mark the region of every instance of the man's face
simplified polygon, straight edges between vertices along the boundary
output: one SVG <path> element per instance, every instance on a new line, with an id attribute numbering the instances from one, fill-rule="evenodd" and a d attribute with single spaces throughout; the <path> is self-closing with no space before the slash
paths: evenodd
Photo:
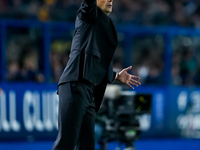
<path id="1" fill-rule="evenodd" d="M 112 12 L 112 4 L 113 0 L 97 0 L 97 5 L 100 9 L 101 8 L 102 11 L 108 15 Z"/>

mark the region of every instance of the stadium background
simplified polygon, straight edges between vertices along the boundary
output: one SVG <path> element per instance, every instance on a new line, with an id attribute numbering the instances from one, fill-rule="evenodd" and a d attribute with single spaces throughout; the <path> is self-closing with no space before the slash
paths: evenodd
<path id="1" fill-rule="evenodd" d="M 114 68 L 116 71 L 131 65 L 133 66 L 132 73 L 141 76 L 142 86 L 135 89 L 136 93 L 151 94 L 153 97 L 152 110 L 152 114 L 147 114 L 140 116 L 142 132 L 141 139 L 135 142 L 136 150 L 151 149 L 155 150 L 160 149 L 198 149 L 200 134 L 200 32 L 200 1 L 194 0 L 114 0 L 113 13 L 109 14 L 116 24 L 119 42 L 114 58 Z M 57 110 L 58 100 L 56 94 L 56 84 L 67 62 L 70 49 L 74 26 L 74 21 L 76 13 L 82 0 L 0 0 L 0 150 L 7 149 L 50 149 L 56 136 L 57 130 Z M 109 143 L 109 150 L 116 149 L 117 141 Z"/>

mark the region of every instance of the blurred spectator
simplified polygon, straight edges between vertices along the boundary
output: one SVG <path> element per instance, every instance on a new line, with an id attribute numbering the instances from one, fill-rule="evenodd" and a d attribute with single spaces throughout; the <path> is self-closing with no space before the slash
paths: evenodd
<path id="1" fill-rule="evenodd" d="M 27 13 L 29 17 L 28 18 L 28 19 L 33 20 L 37 20 L 37 16 L 36 13 L 37 15 L 39 11 L 40 1 L 38 0 L 34 0 L 30 1 L 29 5 L 27 5 Z"/>
<path id="2" fill-rule="evenodd" d="M 38 65 L 39 61 L 38 55 L 36 51 L 36 50 L 30 48 L 23 57 L 22 60 L 22 67 L 21 71 L 23 80 L 25 81 L 29 81 L 44 82 L 44 80 L 45 80 L 43 75 L 38 71 L 39 69 L 39 63 Z"/>
<path id="3" fill-rule="evenodd" d="M 71 41 L 61 40 L 57 40 L 53 41 L 51 45 L 50 60 L 52 71 L 52 76 L 51 81 L 54 82 L 58 82 L 62 72 L 66 65 L 69 59 L 69 55 L 71 47 Z"/>
<path id="4" fill-rule="evenodd" d="M 6 77 L 8 81 L 22 81 L 21 72 L 20 71 L 20 67 L 18 63 L 19 62 L 14 61 L 13 62 L 9 62 L 7 66 L 7 76 Z"/>
<path id="5" fill-rule="evenodd" d="M 49 21 L 50 20 L 49 11 L 50 11 L 48 6 L 47 5 L 43 5 L 45 6 L 40 7 L 38 15 L 38 19 L 41 21 Z"/>
<path id="6" fill-rule="evenodd" d="M 182 84 L 185 85 L 192 85 L 193 83 L 193 79 L 195 72 L 197 68 L 196 60 L 195 59 L 193 54 L 193 50 L 189 49 L 185 49 L 185 51 L 183 48 L 182 53 L 182 58 L 180 62 L 180 75 L 182 79 Z"/>
<path id="7" fill-rule="evenodd" d="M 172 68 L 171 74 L 172 76 L 172 84 L 175 85 L 184 85 L 188 86 L 195 85 L 199 85 L 200 81 L 199 82 L 200 72 L 199 70 L 200 66 L 199 59 L 200 55 L 199 50 L 200 45 L 198 41 L 199 41 L 199 38 L 197 37 L 190 38 L 192 37 L 177 36 L 173 41 L 173 49 Z"/>
<path id="8" fill-rule="evenodd" d="M 6 53 L 7 67 L 7 73 L 6 77 L 8 81 L 25 81 L 40 82 L 44 82 L 45 80 L 44 75 L 40 72 L 42 65 L 39 64 L 40 60 L 40 56 L 41 52 L 39 54 L 40 44 L 40 36 L 37 35 L 37 31 L 33 29 L 29 28 L 22 28 L 18 29 L 12 28 L 10 28 L 6 31 L 8 32 L 7 41 Z M 34 30 L 34 32 L 31 31 Z"/>
<path id="9" fill-rule="evenodd" d="M 181 54 L 178 50 L 173 53 L 172 62 L 172 68 L 171 72 L 172 80 L 172 84 L 177 85 L 181 85 L 182 83 L 182 78 L 180 76 L 180 67 L 179 63 L 181 58 Z"/>
<path id="10" fill-rule="evenodd" d="M 163 71 L 160 67 L 159 69 L 159 66 L 154 64 L 155 65 L 151 65 L 149 68 L 149 73 L 147 77 L 146 78 L 145 84 L 147 84 L 160 85 L 164 84 L 164 78 L 162 70 Z"/>

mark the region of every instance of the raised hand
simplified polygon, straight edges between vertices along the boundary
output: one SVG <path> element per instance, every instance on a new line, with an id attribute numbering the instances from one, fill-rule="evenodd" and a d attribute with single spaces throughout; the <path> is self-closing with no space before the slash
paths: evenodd
<path id="1" fill-rule="evenodd" d="M 134 86 L 139 87 L 137 86 L 142 84 L 136 80 L 141 78 L 138 76 L 132 75 L 127 72 L 133 67 L 131 66 L 129 67 L 124 69 L 120 72 L 118 73 L 115 79 L 123 83 L 128 85 L 130 88 L 134 89 L 133 85 Z"/>

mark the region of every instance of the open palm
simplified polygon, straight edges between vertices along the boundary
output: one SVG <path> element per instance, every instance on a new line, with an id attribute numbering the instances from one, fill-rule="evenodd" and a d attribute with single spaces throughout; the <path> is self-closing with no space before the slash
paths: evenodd
<path id="1" fill-rule="evenodd" d="M 137 86 L 142 84 L 136 80 L 141 78 L 138 76 L 132 75 L 127 72 L 133 67 L 131 66 L 129 67 L 124 69 L 120 72 L 117 74 L 116 80 L 117 80 L 123 83 L 128 85 L 128 86 L 133 89 L 135 88 L 131 86 L 134 86 L 139 87 Z"/>

